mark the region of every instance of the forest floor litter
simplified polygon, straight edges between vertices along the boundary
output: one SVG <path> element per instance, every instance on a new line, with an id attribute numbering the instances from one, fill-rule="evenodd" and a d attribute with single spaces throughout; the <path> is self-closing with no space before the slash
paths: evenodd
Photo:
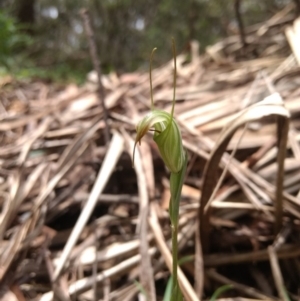
<path id="1" fill-rule="evenodd" d="M 168 175 L 150 133 L 136 149 L 135 168 L 131 165 L 136 123 L 150 110 L 149 72 L 102 75 L 111 139 L 109 143 L 105 145 L 103 110 L 98 96 L 96 74 L 91 72 L 84 86 L 51 84 L 36 80 L 17 81 L 8 77 L 0 79 L 0 266 L 1 300 L 123 300 L 141 300 L 150 283 L 155 283 L 155 298 L 162 301 L 170 274 L 171 263 L 171 229 L 167 210 L 170 198 Z M 183 187 L 180 214 L 179 256 L 182 260 L 178 277 L 186 300 L 208 300 L 218 288 L 229 283 L 230 289 L 221 295 L 228 300 L 300 300 L 300 114 L 300 19 L 295 19 L 294 8 L 291 4 L 265 22 L 245 29 L 246 45 L 242 44 L 239 34 L 227 38 L 207 48 L 205 52 L 195 40 L 190 43 L 190 55 L 182 54 L 177 56 L 177 79 L 175 117 L 181 127 L 183 143 L 189 157 L 186 180 Z M 170 111 L 173 91 L 173 59 L 166 64 L 153 70 L 154 107 Z M 195 252 L 195 244 L 201 244 L 203 252 Z M 215 189 L 221 174 L 222 180 Z"/>

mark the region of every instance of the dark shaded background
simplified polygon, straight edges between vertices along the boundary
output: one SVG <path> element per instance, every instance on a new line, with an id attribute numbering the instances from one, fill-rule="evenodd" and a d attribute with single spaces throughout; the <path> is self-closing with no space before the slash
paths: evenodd
<path id="1" fill-rule="evenodd" d="M 90 12 L 95 32 L 101 62 L 104 72 L 115 70 L 119 72 L 131 71 L 148 66 L 147 60 L 152 47 L 159 47 L 154 64 L 158 65 L 170 59 L 170 37 L 174 37 L 178 46 L 178 52 L 188 51 L 189 41 L 195 39 L 200 41 L 202 53 L 206 46 L 223 37 L 239 33 L 239 24 L 237 14 L 238 6 L 244 27 L 265 20 L 281 9 L 292 0 L 188 0 L 184 1 L 164 0 L 92 0 L 88 1 L 68 0 L 5 0 L 0 3 L 0 36 L 1 40 L 0 53 L 0 73 L 8 72 L 22 76 L 35 76 L 61 80 L 75 79 L 79 81 L 84 80 L 86 73 L 92 68 L 89 56 L 88 45 L 79 11 L 83 7 L 87 8 Z"/>

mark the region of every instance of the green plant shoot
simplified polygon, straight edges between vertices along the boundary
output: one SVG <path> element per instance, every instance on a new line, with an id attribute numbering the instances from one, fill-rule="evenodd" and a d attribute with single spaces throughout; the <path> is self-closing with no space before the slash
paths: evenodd
<path id="1" fill-rule="evenodd" d="M 133 153 L 133 159 L 135 150 L 136 144 L 141 142 L 141 140 L 148 131 L 154 131 L 153 139 L 157 145 L 162 158 L 170 173 L 170 187 L 171 197 L 169 207 L 169 212 L 172 230 L 172 255 L 173 259 L 172 268 L 172 292 L 171 301 L 178 301 L 183 299 L 181 291 L 179 287 L 177 276 L 178 256 L 178 244 L 177 240 L 178 232 L 179 207 L 181 192 L 187 165 L 187 154 L 183 147 L 181 134 L 179 127 L 174 118 L 175 99 L 176 91 L 176 76 L 177 72 L 176 63 L 176 51 L 174 39 L 172 39 L 172 46 L 174 61 L 174 80 L 173 99 L 171 113 L 160 110 L 155 110 L 154 107 L 152 83 L 152 59 L 156 48 L 153 49 L 150 60 L 150 71 L 149 69 L 150 79 L 151 110 L 137 125 L 136 129 L 137 133 Z"/>

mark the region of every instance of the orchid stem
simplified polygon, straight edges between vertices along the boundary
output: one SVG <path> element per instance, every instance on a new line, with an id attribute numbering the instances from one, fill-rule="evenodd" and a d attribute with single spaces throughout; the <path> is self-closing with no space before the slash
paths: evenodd
<path id="1" fill-rule="evenodd" d="M 182 294 L 179 286 L 178 279 L 177 271 L 178 267 L 178 236 L 179 214 L 179 208 L 182 188 L 185 176 L 187 165 L 188 158 L 185 152 L 185 158 L 183 166 L 181 170 L 177 173 L 171 173 L 170 180 L 170 188 L 171 196 L 169 208 L 169 212 L 171 224 L 172 232 L 172 292 L 171 301 L 183 300 Z"/>

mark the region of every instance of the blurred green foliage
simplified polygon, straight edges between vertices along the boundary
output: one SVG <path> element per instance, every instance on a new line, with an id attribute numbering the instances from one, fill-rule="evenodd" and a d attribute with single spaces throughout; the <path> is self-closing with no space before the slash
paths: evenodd
<path id="1" fill-rule="evenodd" d="M 27 25 L 18 23 L 16 19 L 0 9 L 0 76 L 2 75 L 11 74 L 19 78 L 34 78 L 34 77 L 54 80 L 59 81 L 71 80 L 79 83 L 83 81 L 85 77 L 85 73 L 75 69 L 67 61 L 60 64 L 48 66 L 39 66 L 30 54 L 31 49 L 34 45 L 36 39 L 27 33 Z"/>
<path id="2" fill-rule="evenodd" d="M 40 78 L 63 82 L 66 81 L 73 81 L 80 83 L 84 81 L 86 73 L 92 67 L 89 63 L 85 61 L 78 65 L 84 65 L 83 72 L 81 68 L 76 68 L 74 63 L 69 61 L 67 57 L 59 63 L 54 61 L 52 64 L 46 65 L 40 64 L 39 60 L 35 60 L 35 47 L 37 42 L 46 39 L 47 35 L 42 33 L 36 36 L 33 36 L 27 32 L 30 24 L 23 24 L 17 21 L 17 19 L 3 10 L 0 10 L 0 76 L 8 74 L 14 75 L 18 78 Z M 43 55 L 43 50 L 42 48 L 38 57 L 40 59 Z"/>
<path id="3" fill-rule="evenodd" d="M 6 72 L 13 69 L 17 68 L 18 64 L 20 60 L 20 54 L 24 53 L 23 49 L 30 45 L 32 39 L 26 33 L 22 33 L 22 25 L 18 25 L 16 21 L 13 17 L 7 15 L 7 14 L 0 10 L 0 62 L 1 66 L 0 72 Z"/>
<path id="4" fill-rule="evenodd" d="M 71 79 L 78 81 L 83 81 L 87 72 L 92 68 L 89 55 L 88 43 L 79 12 L 82 7 L 89 9 L 95 33 L 101 65 L 104 72 L 114 70 L 125 72 L 147 67 L 149 55 L 153 47 L 158 47 L 158 52 L 154 64 L 159 65 L 169 60 L 171 56 L 170 38 L 175 37 L 179 53 L 187 50 L 189 41 L 195 39 L 201 43 L 201 51 L 204 51 L 206 46 L 213 43 L 219 39 L 238 32 L 233 0 L 188 0 L 184 1 L 164 0 L 88 0 L 83 2 L 78 0 L 3 0 L 0 9 L 5 7 L 7 13 L 0 12 L 0 37 L 4 42 L 0 47 L 0 61 L 2 66 L 11 71 L 16 72 L 20 75 L 46 77 L 61 81 Z M 241 13 L 245 26 L 265 20 L 293 0 L 241 0 Z M 24 30 L 24 25 L 17 24 L 15 17 L 22 23 L 25 19 L 31 24 L 25 24 L 31 31 Z M 26 18 L 27 11 L 30 17 Z"/>

